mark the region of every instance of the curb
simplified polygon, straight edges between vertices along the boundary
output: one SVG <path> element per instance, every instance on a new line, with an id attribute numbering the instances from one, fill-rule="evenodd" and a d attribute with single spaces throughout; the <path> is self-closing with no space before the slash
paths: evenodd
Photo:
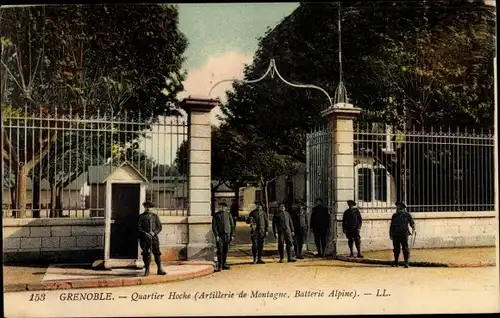
<path id="1" fill-rule="evenodd" d="M 472 263 L 447 263 L 425 262 L 422 261 L 412 262 L 410 260 L 409 265 L 413 267 L 436 267 L 459 268 L 466 268 L 489 267 L 496 267 L 496 262 Z M 370 264 L 384 265 L 391 266 L 393 263 L 393 261 L 386 260 L 382 260 L 366 258 L 353 258 L 345 256 L 338 256 L 334 258 L 340 261 L 357 263 Z"/>
<path id="2" fill-rule="evenodd" d="M 212 265 L 204 269 L 188 273 L 167 275 L 163 276 L 153 275 L 146 277 L 120 278 L 91 279 L 43 282 L 32 284 L 13 284 L 4 286 L 4 292 L 20 292 L 31 291 L 50 290 L 73 289 L 100 288 L 117 287 L 121 287 L 141 285 L 158 284 L 181 281 L 202 277 L 214 273 L 214 269 Z M 187 264 L 193 264 L 192 262 Z"/>

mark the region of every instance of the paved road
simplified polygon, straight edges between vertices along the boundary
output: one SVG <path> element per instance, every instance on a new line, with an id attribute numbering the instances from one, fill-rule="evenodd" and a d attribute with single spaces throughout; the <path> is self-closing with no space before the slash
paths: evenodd
<path id="1" fill-rule="evenodd" d="M 231 270 L 198 279 L 161 285 L 149 285 L 103 289 L 51 291 L 45 293 L 45 302 L 29 302 L 30 292 L 5 294 L 5 317 L 62 316 L 91 316 L 98 317 L 113 316 L 196 315 L 246 315 L 279 314 L 421 313 L 499 312 L 498 268 L 395 268 L 321 260 L 311 261 L 306 260 L 293 264 L 270 263 L 265 265 L 234 265 Z M 59 298 L 69 292 L 111 292 L 112 301 L 96 300 L 63 301 Z M 211 292 L 234 293 L 233 299 L 200 299 L 200 292 Z M 151 294 L 164 295 L 162 299 L 154 299 L 134 301 L 130 298 Z M 178 295 L 190 295 L 191 299 L 167 299 L 172 292 Z M 319 293 L 324 292 L 322 296 L 313 295 L 302 297 L 307 291 Z M 237 296 L 241 291 L 248 294 L 244 299 Z M 375 295 L 384 293 L 389 296 L 381 297 Z M 258 295 L 251 296 L 258 290 Z"/>

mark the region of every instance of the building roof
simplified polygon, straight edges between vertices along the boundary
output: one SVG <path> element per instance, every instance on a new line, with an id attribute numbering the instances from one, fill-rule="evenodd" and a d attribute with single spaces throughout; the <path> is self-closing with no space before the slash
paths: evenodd
<path id="1" fill-rule="evenodd" d="M 141 174 L 135 167 L 126 161 L 117 166 L 115 165 L 89 166 L 88 171 L 88 176 L 87 180 L 89 184 L 101 184 L 106 182 L 110 175 L 118 169 L 127 166 L 131 167 L 144 181 L 148 182 L 148 179 Z"/>
<path id="2" fill-rule="evenodd" d="M 78 191 L 82 189 L 84 186 L 87 180 L 87 175 L 85 171 L 84 173 L 82 173 L 72 181 L 69 185 L 64 188 L 64 190 L 74 190 Z M 40 190 L 50 190 L 50 184 L 47 179 L 41 179 L 40 182 Z M 14 176 L 10 177 L 12 181 L 9 186 L 8 182 L 3 181 L 3 189 L 8 189 L 12 187 L 14 187 Z M 28 178 L 26 181 L 26 190 L 32 190 L 33 188 L 33 184 L 32 179 Z"/>

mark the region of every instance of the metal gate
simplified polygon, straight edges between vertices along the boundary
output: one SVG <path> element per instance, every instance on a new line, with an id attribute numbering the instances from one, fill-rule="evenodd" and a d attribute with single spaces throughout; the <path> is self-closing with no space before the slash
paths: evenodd
<path id="1" fill-rule="evenodd" d="M 316 198 L 322 198 L 329 211 L 332 216 L 332 224 L 335 216 L 333 212 L 334 200 L 332 157 L 332 133 L 330 129 L 324 128 L 307 134 L 306 141 L 306 194 L 308 217 L 310 218 L 311 213 L 315 203 Z M 336 250 L 336 226 L 330 226 L 330 237 L 327 248 L 327 253 L 331 253 Z M 315 251 L 314 237 L 309 230 L 307 242 L 307 251 Z"/>

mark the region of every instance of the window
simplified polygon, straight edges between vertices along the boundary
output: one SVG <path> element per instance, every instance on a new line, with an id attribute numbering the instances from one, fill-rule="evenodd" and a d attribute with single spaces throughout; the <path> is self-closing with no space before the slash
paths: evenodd
<path id="1" fill-rule="evenodd" d="M 357 196 L 359 201 L 370 202 L 372 201 L 372 169 L 368 168 L 359 168 L 358 171 L 358 192 Z"/>
<path id="2" fill-rule="evenodd" d="M 387 173 L 385 169 L 381 168 L 376 168 L 375 170 L 374 168 L 375 182 L 375 200 L 380 201 L 387 201 Z"/>
<path id="3" fill-rule="evenodd" d="M 389 197 L 388 184 L 389 179 L 386 169 L 380 166 L 378 167 L 366 167 L 357 169 L 357 200 L 363 202 L 367 203 L 376 202 L 387 202 Z"/>

